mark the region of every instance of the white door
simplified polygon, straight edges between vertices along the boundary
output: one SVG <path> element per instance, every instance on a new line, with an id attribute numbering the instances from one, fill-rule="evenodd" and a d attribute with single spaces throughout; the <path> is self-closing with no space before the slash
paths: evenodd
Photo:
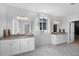
<path id="1" fill-rule="evenodd" d="M 70 26 L 69 32 L 69 36 L 70 42 L 74 42 L 74 22 L 71 22 L 69 28 Z"/>

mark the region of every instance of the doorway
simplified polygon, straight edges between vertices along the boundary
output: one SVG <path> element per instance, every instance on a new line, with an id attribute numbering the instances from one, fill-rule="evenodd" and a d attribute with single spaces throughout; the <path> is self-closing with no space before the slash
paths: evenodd
<path id="1" fill-rule="evenodd" d="M 75 36 L 75 43 L 79 44 L 79 21 L 75 21 L 74 23 L 75 23 L 74 27 L 76 28 L 74 28 L 75 34 L 74 32 Z"/>
<path id="2" fill-rule="evenodd" d="M 54 24 L 53 27 L 53 32 L 57 32 L 57 24 Z"/>

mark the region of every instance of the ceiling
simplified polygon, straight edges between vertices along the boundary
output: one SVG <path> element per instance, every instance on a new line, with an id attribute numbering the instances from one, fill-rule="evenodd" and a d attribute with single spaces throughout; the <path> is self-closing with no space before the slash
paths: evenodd
<path id="1" fill-rule="evenodd" d="M 77 3 L 72 5 L 69 3 L 7 3 L 7 5 L 13 6 L 25 9 L 36 12 L 40 12 L 45 13 L 52 15 L 59 16 L 70 16 L 79 15 L 79 4 Z"/>

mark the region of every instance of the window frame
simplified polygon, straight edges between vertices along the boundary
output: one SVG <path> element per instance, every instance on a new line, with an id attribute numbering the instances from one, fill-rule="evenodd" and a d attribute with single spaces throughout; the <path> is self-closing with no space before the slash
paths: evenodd
<path id="1" fill-rule="evenodd" d="M 40 18 L 39 24 L 42 24 L 38 26 L 40 26 L 40 30 L 43 31 L 47 30 L 47 19 L 45 18 Z"/>

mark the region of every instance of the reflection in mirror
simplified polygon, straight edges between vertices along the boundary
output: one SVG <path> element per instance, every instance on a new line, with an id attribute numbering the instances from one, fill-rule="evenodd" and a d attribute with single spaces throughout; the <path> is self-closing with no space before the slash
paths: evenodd
<path id="1" fill-rule="evenodd" d="M 29 27 L 30 25 L 29 24 L 25 24 L 25 34 L 29 33 L 29 29 L 30 31 Z"/>

